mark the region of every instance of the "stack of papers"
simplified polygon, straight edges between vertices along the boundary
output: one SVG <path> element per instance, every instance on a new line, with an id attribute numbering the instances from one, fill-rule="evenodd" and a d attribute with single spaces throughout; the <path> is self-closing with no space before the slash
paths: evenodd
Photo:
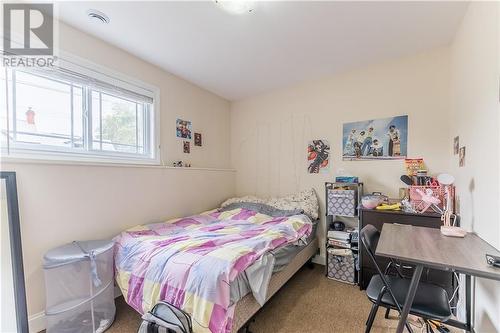
<path id="1" fill-rule="evenodd" d="M 327 236 L 328 238 L 337 240 L 341 241 L 346 242 L 350 241 L 350 233 L 348 232 L 341 231 L 337 231 L 329 230 Z"/>

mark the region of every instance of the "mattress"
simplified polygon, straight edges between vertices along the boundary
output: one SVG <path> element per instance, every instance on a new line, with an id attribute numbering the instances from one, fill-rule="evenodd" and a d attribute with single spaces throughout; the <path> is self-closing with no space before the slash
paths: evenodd
<path id="1" fill-rule="evenodd" d="M 282 287 L 306 262 L 316 254 L 319 245 L 318 238 L 316 237 L 292 259 L 292 261 L 280 271 L 272 275 L 270 280 L 266 297 L 266 301 L 279 291 Z M 231 332 L 235 333 L 239 331 L 262 307 L 255 299 L 251 293 L 249 293 L 236 303 L 235 311 L 233 320 L 233 324 Z"/>
<path id="2" fill-rule="evenodd" d="M 316 239 L 316 233 L 319 219 L 318 220 L 313 221 L 313 228 L 311 233 L 304 243 L 300 245 L 289 244 L 289 245 L 282 246 L 268 252 L 267 256 L 272 256 L 275 260 L 267 260 L 265 261 L 267 265 L 273 265 L 271 270 L 273 274 L 281 271 L 294 259 L 297 254 L 314 240 Z M 236 303 L 249 293 L 252 292 L 251 283 L 252 275 L 248 272 L 251 267 L 249 268 L 237 276 L 237 277 L 230 285 L 230 300 L 231 304 Z M 267 290 L 267 288 L 264 288 L 262 297 L 265 298 Z"/>

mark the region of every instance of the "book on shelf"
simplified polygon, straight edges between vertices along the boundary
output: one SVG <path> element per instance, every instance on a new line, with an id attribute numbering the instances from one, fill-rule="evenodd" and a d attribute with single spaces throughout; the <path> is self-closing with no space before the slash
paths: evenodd
<path id="1" fill-rule="evenodd" d="M 351 242 L 338 240 L 330 238 L 328 240 L 328 245 L 333 246 L 345 248 L 351 248 L 351 244 L 349 243 Z"/>
<path id="2" fill-rule="evenodd" d="M 329 230 L 327 234 L 328 239 L 329 238 L 346 241 L 350 240 L 351 236 L 351 234 L 350 232 L 340 231 Z"/>

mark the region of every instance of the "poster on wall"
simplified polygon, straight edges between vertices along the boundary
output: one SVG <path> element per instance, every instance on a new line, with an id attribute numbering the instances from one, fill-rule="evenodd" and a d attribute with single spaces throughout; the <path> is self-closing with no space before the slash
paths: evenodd
<path id="1" fill-rule="evenodd" d="M 201 133 L 194 133 L 194 145 L 196 146 L 200 146 L 201 148 L 202 144 L 202 137 Z"/>
<path id="2" fill-rule="evenodd" d="M 308 173 L 323 173 L 328 172 L 329 168 L 330 143 L 326 140 L 313 140 L 308 143 L 307 151 Z"/>
<path id="3" fill-rule="evenodd" d="M 454 155 L 458 155 L 459 153 L 459 136 L 456 136 L 454 139 L 454 143 L 453 147 Z"/>
<path id="4" fill-rule="evenodd" d="M 189 155 L 190 151 L 190 142 L 188 141 L 183 141 L 183 151 L 184 153 L 188 153 Z"/>
<path id="5" fill-rule="evenodd" d="M 464 146 L 459 149 L 459 167 L 464 167 L 465 165 L 465 158 L 466 150 L 465 146 Z"/>
<path id="6" fill-rule="evenodd" d="M 408 133 L 408 115 L 348 123 L 343 124 L 343 160 L 362 160 L 385 159 L 404 159 L 407 155 Z"/>
<path id="7" fill-rule="evenodd" d="M 176 136 L 179 138 L 188 139 L 190 140 L 192 136 L 192 125 L 191 121 L 181 120 L 183 119 L 177 119 L 176 122 Z"/>

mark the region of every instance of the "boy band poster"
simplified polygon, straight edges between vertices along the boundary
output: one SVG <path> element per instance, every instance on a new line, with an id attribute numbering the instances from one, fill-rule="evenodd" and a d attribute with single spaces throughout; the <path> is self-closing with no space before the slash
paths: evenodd
<path id="1" fill-rule="evenodd" d="M 407 155 L 408 133 L 408 115 L 394 117 L 347 123 L 343 124 L 343 160 L 362 160 L 385 159 L 404 159 Z"/>

